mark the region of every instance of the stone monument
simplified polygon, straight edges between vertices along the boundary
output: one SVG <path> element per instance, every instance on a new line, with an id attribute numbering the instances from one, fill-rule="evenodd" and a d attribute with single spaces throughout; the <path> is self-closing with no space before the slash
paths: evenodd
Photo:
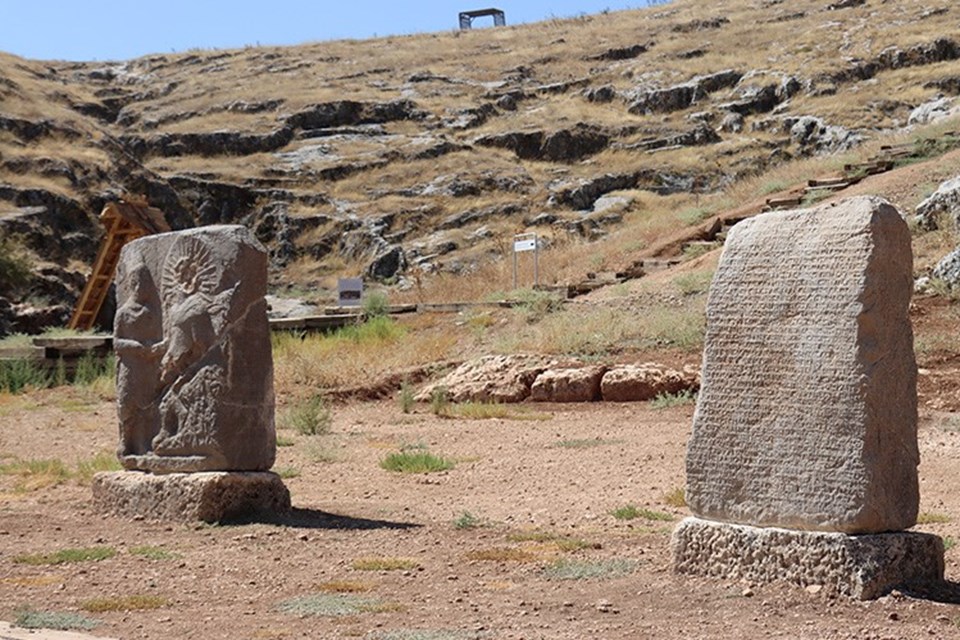
<path id="1" fill-rule="evenodd" d="M 246 228 L 239 226 L 213 226 L 150 236 L 132 242 L 123 249 L 116 279 L 118 308 L 115 320 L 114 347 L 118 356 L 117 397 L 120 438 L 118 456 L 126 471 L 96 475 L 93 487 L 95 505 L 105 512 L 153 518 L 217 521 L 255 511 L 283 511 L 289 509 L 289 494 L 278 475 L 268 472 L 275 459 L 276 446 L 271 346 L 266 310 L 266 252 Z"/>
<path id="2" fill-rule="evenodd" d="M 875 598 L 897 585 L 943 579 L 943 545 L 937 536 L 903 531 L 916 523 L 919 500 L 918 479 L 916 368 L 908 310 L 912 288 L 912 257 L 909 229 L 895 208 L 878 197 L 860 197 L 811 209 L 767 213 L 743 222 L 732 228 L 709 293 L 702 384 L 687 454 L 687 501 L 695 517 L 684 520 L 674 532 L 672 543 L 676 571 L 763 582 L 784 580 L 803 585 L 816 585 L 860 599 Z"/>

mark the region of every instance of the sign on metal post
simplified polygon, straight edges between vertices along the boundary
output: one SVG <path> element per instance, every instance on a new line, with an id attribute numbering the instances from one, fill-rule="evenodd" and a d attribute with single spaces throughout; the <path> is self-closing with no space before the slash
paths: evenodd
<path id="1" fill-rule="evenodd" d="M 515 290 L 518 286 L 518 253 L 532 251 L 534 252 L 534 287 L 539 285 L 538 263 L 539 259 L 539 245 L 536 233 L 515 234 L 513 246 L 513 287 Z"/>
<path id="2" fill-rule="evenodd" d="M 339 278 L 337 287 L 338 295 L 338 306 L 345 307 L 350 307 L 361 306 L 362 302 L 363 288 L 363 283 L 362 278 Z"/>

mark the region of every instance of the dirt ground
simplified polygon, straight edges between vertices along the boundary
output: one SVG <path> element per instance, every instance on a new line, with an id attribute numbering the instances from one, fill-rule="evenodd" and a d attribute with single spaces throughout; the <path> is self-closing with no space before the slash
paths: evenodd
<path id="1" fill-rule="evenodd" d="M 284 429 L 276 468 L 284 471 L 297 510 L 285 522 L 223 526 L 163 524 L 106 517 L 92 513 L 90 489 L 73 478 L 55 487 L 17 492 L 13 475 L 0 478 L 0 619 L 12 620 L 19 608 L 81 613 L 102 623 L 91 633 L 116 638 L 503 638 L 507 639 L 652 638 L 960 638 L 960 611 L 951 588 L 934 600 L 897 593 L 869 603 L 852 602 L 790 586 L 755 585 L 673 575 L 669 552 L 670 532 L 687 510 L 671 506 L 666 496 L 684 484 L 683 459 L 694 407 L 690 404 L 659 409 L 648 404 L 522 405 L 521 418 L 476 420 L 437 418 L 423 406 L 405 415 L 396 400 L 336 406 L 330 434 L 307 437 Z M 0 399 L 0 451 L 6 459 L 58 458 L 69 465 L 115 446 L 114 406 L 59 390 Z M 920 426 L 922 511 L 933 522 L 916 528 L 960 541 L 960 415 L 923 409 Z M 453 470 L 425 475 L 397 474 L 381 469 L 378 461 L 402 448 L 422 448 L 458 461 Z M 15 556 L 91 546 L 112 546 L 118 554 L 105 560 L 39 566 L 15 562 Z M 340 616 L 285 612 L 291 600 L 322 593 L 329 605 L 340 590 L 364 601 L 360 611 Z M 81 608 L 89 599 L 157 595 L 165 605 L 158 609 L 88 613 Z M 409 560 L 406 568 L 373 571 L 354 568 L 356 560 Z M 947 551 L 947 578 L 960 582 L 960 549 Z M 630 520 L 616 519 L 610 512 L 630 504 L 650 512 Z M 144 546 L 169 552 L 150 559 L 133 551 Z"/>

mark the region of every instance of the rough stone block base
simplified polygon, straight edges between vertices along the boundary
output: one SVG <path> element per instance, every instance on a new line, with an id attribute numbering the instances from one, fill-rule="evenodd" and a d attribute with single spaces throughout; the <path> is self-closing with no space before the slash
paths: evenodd
<path id="1" fill-rule="evenodd" d="M 158 475 L 136 471 L 101 472 L 95 475 L 92 486 L 94 506 L 100 512 L 122 516 L 158 520 L 218 522 L 257 515 L 271 515 L 288 512 L 291 506 L 289 492 L 278 475 L 271 472 L 213 472 L 179 473 Z"/>
<path id="2" fill-rule="evenodd" d="M 671 543 L 675 570 L 680 573 L 763 582 L 790 582 L 800 586 L 821 585 L 827 590 L 861 600 L 880 597 L 894 588 L 942 582 L 944 570 L 944 546 L 939 536 L 914 532 L 851 535 L 840 533 L 763 528 L 723 523 L 687 517 L 674 531 Z"/>

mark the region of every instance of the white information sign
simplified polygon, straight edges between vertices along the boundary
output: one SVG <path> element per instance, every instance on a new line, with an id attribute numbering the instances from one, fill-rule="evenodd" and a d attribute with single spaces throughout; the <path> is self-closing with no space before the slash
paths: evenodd
<path id="1" fill-rule="evenodd" d="M 515 240 L 514 245 L 514 251 L 517 252 L 534 251 L 536 248 L 536 238 L 527 238 L 523 239 Z"/>

